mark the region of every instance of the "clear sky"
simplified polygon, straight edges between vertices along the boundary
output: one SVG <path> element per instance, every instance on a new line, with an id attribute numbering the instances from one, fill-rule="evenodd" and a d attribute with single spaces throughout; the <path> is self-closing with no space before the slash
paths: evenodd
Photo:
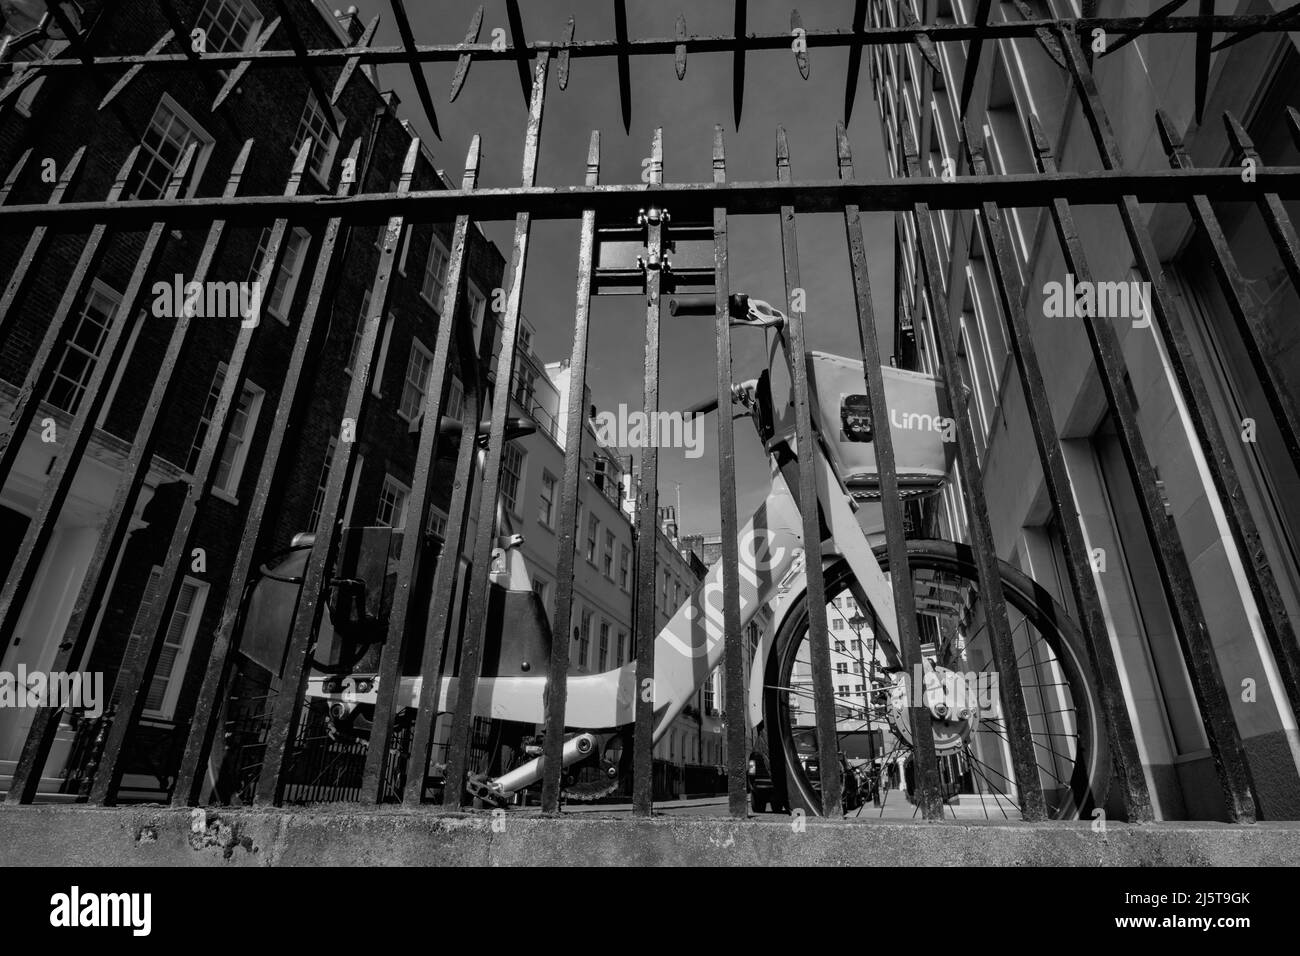
<path id="1" fill-rule="evenodd" d="M 785 125 L 795 179 L 835 179 L 834 123 L 842 117 L 849 50 L 813 48 L 809 81 L 801 79 L 791 51 L 747 52 L 743 111 L 739 131 L 732 120 L 732 54 L 690 54 L 684 81 L 676 80 L 672 55 L 631 58 L 631 134 L 622 129 L 615 58 L 573 58 L 568 89 L 561 93 L 553 61 L 542 128 L 538 185 L 582 183 L 590 130 L 602 131 L 602 183 L 638 183 L 654 128 L 664 128 L 664 182 L 712 181 L 712 126 L 723 123 L 730 181 L 774 180 L 776 127 Z M 383 66 L 381 84 L 399 94 L 405 114 L 453 180 L 458 181 L 472 134 L 482 134 L 482 187 L 518 185 L 527 108 L 514 62 L 476 62 L 456 103 L 446 102 L 455 64 L 429 64 L 424 71 L 434 97 L 442 139 L 433 138 L 405 66 Z M 845 355 L 860 355 L 842 214 L 799 217 L 799 249 L 811 347 Z M 543 361 L 566 359 L 571 351 L 578 222 L 535 222 L 532 227 L 522 311 L 537 330 L 534 348 Z M 644 298 L 627 296 L 593 299 L 588 381 L 598 407 L 643 406 Z M 661 344 L 661 409 L 684 408 L 715 390 L 715 348 L 711 319 L 670 319 L 665 308 Z M 660 504 L 674 504 L 680 482 L 683 533 L 719 528 L 716 423 L 709 418 L 702 458 L 690 460 L 680 450 L 662 449 L 659 456 Z M 778 218 L 774 215 L 729 218 L 731 288 L 780 304 L 784 297 Z M 675 4 L 627 0 L 629 37 L 674 37 L 676 15 L 684 11 L 690 34 L 730 34 L 734 28 L 733 0 Z M 576 39 L 614 38 L 613 3 L 576 0 L 522 0 L 520 7 L 527 40 L 559 40 L 569 15 L 576 16 Z M 892 339 L 892 214 L 863 214 L 882 355 L 890 355 Z M 885 177 L 887 172 L 865 50 L 849 130 L 858 178 Z M 470 0 L 407 1 L 413 28 L 419 42 L 461 42 L 478 3 Z M 739 507 L 742 523 L 762 498 L 768 468 L 750 424 L 741 419 L 736 430 Z M 790 31 L 790 0 L 750 0 L 746 32 Z M 798 4 L 805 30 L 849 28 L 851 4 L 805 1 Z M 735 380 L 755 377 L 764 363 L 760 332 L 733 332 Z M 388 2 L 364 0 L 356 5 L 363 20 L 382 14 L 377 43 L 400 43 Z M 505 0 L 487 0 L 480 42 L 490 42 L 493 28 L 509 29 Z M 483 224 L 508 260 L 513 230 L 512 222 Z"/>

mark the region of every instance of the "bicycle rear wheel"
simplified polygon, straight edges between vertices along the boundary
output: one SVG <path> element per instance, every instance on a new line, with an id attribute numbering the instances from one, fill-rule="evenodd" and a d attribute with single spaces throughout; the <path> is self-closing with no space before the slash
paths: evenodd
<path id="1" fill-rule="evenodd" d="M 996 672 L 973 553 L 966 545 L 942 541 L 908 541 L 908 556 L 917 602 L 917 626 L 922 642 L 936 645 L 936 678 L 969 689 L 971 708 L 932 722 L 945 800 L 954 817 L 1003 819 L 1019 816 L 1018 786 L 1010 755 L 1007 724 L 994 677 Z M 1110 760 L 1095 681 L 1088 668 L 1085 644 L 1076 626 L 1049 593 L 1011 565 L 999 562 L 1025 705 L 1048 813 L 1054 819 L 1076 819 L 1103 802 L 1110 777 Z M 825 570 L 828 625 L 835 694 L 837 745 L 845 769 L 861 778 L 850 789 L 868 794 L 858 813 L 876 813 L 870 794 L 881 785 L 880 816 L 910 816 L 912 735 L 903 693 L 924 692 L 926 675 L 902 674 L 901 652 L 884 634 L 845 560 L 839 559 Z M 817 815 L 821 810 L 806 591 L 784 619 L 765 668 L 764 727 L 778 801 Z M 874 553 L 888 575 L 888 557 L 882 544 Z"/>

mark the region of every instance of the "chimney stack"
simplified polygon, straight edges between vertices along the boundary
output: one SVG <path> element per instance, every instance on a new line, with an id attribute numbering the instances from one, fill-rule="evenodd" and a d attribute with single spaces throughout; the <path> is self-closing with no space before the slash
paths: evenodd
<path id="1" fill-rule="evenodd" d="M 350 5 L 345 12 L 335 10 L 334 15 L 345 32 L 349 37 L 353 46 L 359 42 L 365 31 L 365 27 L 358 13 L 358 8 L 354 5 Z"/>

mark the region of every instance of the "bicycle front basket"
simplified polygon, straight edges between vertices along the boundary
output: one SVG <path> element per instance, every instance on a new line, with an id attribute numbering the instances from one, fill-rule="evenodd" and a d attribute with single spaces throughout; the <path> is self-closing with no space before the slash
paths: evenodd
<path id="1" fill-rule="evenodd" d="M 938 491 L 955 458 L 954 426 L 944 385 L 930 375 L 882 366 L 888 413 L 872 408 L 873 432 L 878 433 L 887 418 L 893 443 L 900 494 L 908 497 Z M 874 441 L 850 440 L 844 429 L 841 412 L 847 396 L 863 396 L 866 391 L 862 361 L 815 351 L 809 353 L 810 378 L 820 419 L 835 466 L 853 495 L 860 500 L 878 500 L 881 494 Z"/>

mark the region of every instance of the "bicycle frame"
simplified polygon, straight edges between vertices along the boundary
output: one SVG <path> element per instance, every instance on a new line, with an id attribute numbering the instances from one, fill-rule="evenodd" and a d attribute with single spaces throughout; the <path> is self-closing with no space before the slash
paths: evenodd
<path id="1" fill-rule="evenodd" d="M 798 453 L 793 435 L 783 434 L 767 443 L 772 467 L 769 494 L 738 534 L 740 619 L 742 631 L 762 607 L 773 603 L 777 618 L 763 636 L 751 663 L 748 709 L 753 726 L 761 719 L 763 671 L 782 618 L 804 587 L 802 516 L 792 483 L 794 460 L 778 465 L 777 447 L 784 445 Z M 658 742 L 693 695 L 723 660 L 724 644 L 722 562 L 715 562 L 701 583 L 656 637 L 653 685 L 639 690 L 654 702 L 653 742 Z M 873 608 L 887 637 L 897 646 L 897 622 L 891 587 L 874 555 L 855 500 L 844 486 L 823 447 L 817 442 L 812 450 L 816 464 L 818 502 L 831 534 L 823 546 L 824 560 L 847 559 L 861 588 L 858 601 Z M 598 674 L 568 676 L 566 726 L 588 730 L 611 730 L 634 723 L 636 700 L 636 660 Z M 477 684 L 473 713 L 481 717 L 537 724 L 545 722 L 547 676 L 481 677 Z M 494 557 L 495 573 L 513 590 L 532 590 L 526 566 L 510 535 L 500 539 L 505 547 Z M 494 780 L 493 787 L 503 793 L 518 791 L 542 779 L 542 761 L 539 757 Z M 423 678 L 403 677 L 397 692 L 396 707 L 417 707 Z M 451 712 L 457 704 L 458 678 L 442 677 L 436 706 L 439 712 Z M 308 696 L 357 703 L 372 702 L 375 692 L 326 694 L 315 677 Z M 587 757 L 587 747 L 565 746 L 563 760 L 566 766 Z M 779 344 L 788 364 L 788 339 L 780 333 L 770 355 L 774 361 Z M 815 434 L 821 430 L 816 403 L 812 403 Z"/>

